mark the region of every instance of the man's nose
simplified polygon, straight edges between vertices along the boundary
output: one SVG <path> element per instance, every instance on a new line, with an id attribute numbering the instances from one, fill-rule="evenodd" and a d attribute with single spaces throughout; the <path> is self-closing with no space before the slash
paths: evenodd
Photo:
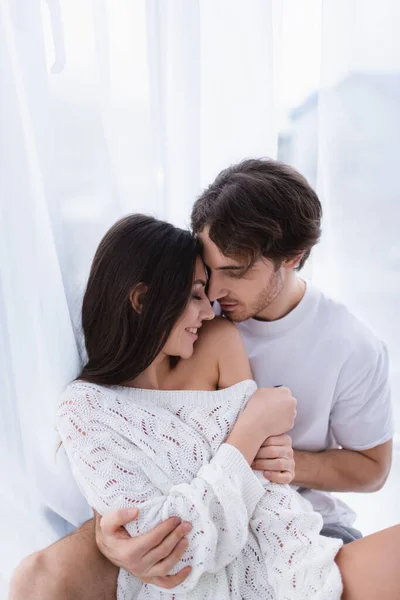
<path id="1" fill-rule="evenodd" d="M 208 284 L 207 294 L 210 301 L 211 302 L 213 302 L 223 297 L 227 294 L 227 291 L 223 289 L 221 285 L 218 283 L 218 279 L 211 275 L 209 279 Z"/>

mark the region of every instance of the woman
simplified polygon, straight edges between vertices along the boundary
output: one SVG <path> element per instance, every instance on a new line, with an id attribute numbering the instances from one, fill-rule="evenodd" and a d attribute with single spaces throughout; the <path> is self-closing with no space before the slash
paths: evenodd
<path id="1" fill-rule="evenodd" d="M 357 585 L 349 568 L 355 555 L 349 550 L 335 561 L 342 542 L 318 535 L 323 521 L 310 505 L 288 486 L 271 484 L 249 466 L 265 438 L 292 429 L 296 404 L 288 389 L 256 390 L 239 332 L 226 320 L 211 321 L 214 315 L 205 293 L 206 277 L 195 239 L 188 233 L 153 218 L 136 215 L 120 220 L 104 237 L 94 259 L 83 304 L 82 318 L 88 361 L 79 378 L 67 387 L 58 407 L 58 427 L 76 478 L 88 502 L 101 514 L 126 506 L 140 507 L 139 518 L 126 527 L 131 535 L 143 533 L 173 514 L 192 523 L 189 545 L 175 571 L 188 564 L 193 568 L 185 581 L 169 592 L 143 583 L 122 569 L 118 581 L 118 598 L 174 598 L 218 598 L 340 599 L 342 591 L 341 570 L 346 591 Z M 393 598 L 400 594 L 400 584 L 393 583 Z M 394 577 L 389 567 L 384 577 Z M 389 536 L 399 535 L 394 528 Z"/>

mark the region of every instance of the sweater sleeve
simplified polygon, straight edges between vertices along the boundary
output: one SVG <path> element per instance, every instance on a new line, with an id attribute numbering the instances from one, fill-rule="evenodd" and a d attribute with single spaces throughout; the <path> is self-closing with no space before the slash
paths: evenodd
<path id="1" fill-rule="evenodd" d="M 146 532 L 170 516 L 178 516 L 183 520 L 191 522 L 193 527 L 188 536 L 189 546 L 173 573 L 188 565 L 192 566 L 192 571 L 185 581 L 173 590 L 187 592 L 193 589 L 203 573 L 214 573 L 229 563 L 240 553 L 247 541 L 249 520 L 258 501 L 264 493 L 264 488 L 240 452 L 230 444 L 222 444 L 212 459 L 201 467 L 193 481 L 171 485 L 152 459 L 153 446 L 147 452 L 135 445 L 129 424 L 132 413 L 124 413 L 122 405 L 104 403 L 102 396 L 105 392 L 97 388 L 90 390 L 87 385 L 81 392 L 75 390 L 71 396 L 65 393 L 57 411 L 57 425 L 76 480 L 88 503 L 101 514 L 123 507 L 136 506 L 140 509 L 138 519 L 125 526 L 132 536 Z M 158 451 L 166 452 L 161 445 Z"/>
<path id="2" fill-rule="evenodd" d="M 274 590 L 276 597 L 282 600 L 301 600 L 308 598 L 315 600 L 337 600 L 340 596 L 342 589 L 341 575 L 334 559 L 342 544 L 342 540 L 320 536 L 323 523 L 321 515 L 313 510 L 311 504 L 289 486 L 270 483 L 265 485 L 265 493 L 256 508 L 250 522 L 250 527 L 256 536 L 267 568 L 268 581 Z"/>

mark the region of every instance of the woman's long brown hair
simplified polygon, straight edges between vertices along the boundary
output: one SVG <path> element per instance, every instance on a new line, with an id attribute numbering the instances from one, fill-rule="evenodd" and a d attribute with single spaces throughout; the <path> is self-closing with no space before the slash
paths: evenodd
<path id="1" fill-rule="evenodd" d="M 193 280 L 196 258 L 199 252 L 198 244 L 190 232 L 177 228 L 170 224 L 145 215 L 135 214 L 121 219 L 106 233 L 95 254 L 82 306 L 82 324 L 88 360 L 78 378 L 92 383 L 116 385 L 134 379 L 150 365 L 164 345 L 174 325 L 184 310 L 189 299 Z M 144 295 L 142 308 L 138 313 L 132 306 L 130 295 L 137 285 L 143 283 L 147 289 Z"/>

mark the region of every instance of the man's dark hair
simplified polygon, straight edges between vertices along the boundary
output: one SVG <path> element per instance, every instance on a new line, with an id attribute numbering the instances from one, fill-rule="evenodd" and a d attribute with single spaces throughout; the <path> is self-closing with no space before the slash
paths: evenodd
<path id="1" fill-rule="evenodd" d="M 82 306 L 82 323 L 88 360 L 78 378 L 97 384 L 120 384 L 134 379 L 150 365 L 163 347 L 175 324 L 185 309 L 189 300 L 194 276 L 196 259 L 199 254 L 199 244 L 190 232 L 177 228 L 170 224 L 145 215 L 136 214 L 125 217 L 112 226 L 101 241 L 94 258 Z M 147 286 L 140 313 L 132 307 L 130 295 L 140 283 Z"/>
<path id="2" fill-rule="evenodd" d="M 278 266 L 285 260 L 304 254 L 297 268 L 302 269 L 312 248 L 320 239 L 322 210 L 319 199 L 304 177 L 291 167 L 277 161 L 265 159 L 247 159 L 222 171 L 215 180 L 201 195 L 194 204 L 191 217 L 191 224 L 194 235 L 200 233 L 205 227 L 209 227 L 209 237 L 218 247 L 224 255 L 236 258 L 246 258 L 250 265 L 263 256 L 271 260 Z"/>

